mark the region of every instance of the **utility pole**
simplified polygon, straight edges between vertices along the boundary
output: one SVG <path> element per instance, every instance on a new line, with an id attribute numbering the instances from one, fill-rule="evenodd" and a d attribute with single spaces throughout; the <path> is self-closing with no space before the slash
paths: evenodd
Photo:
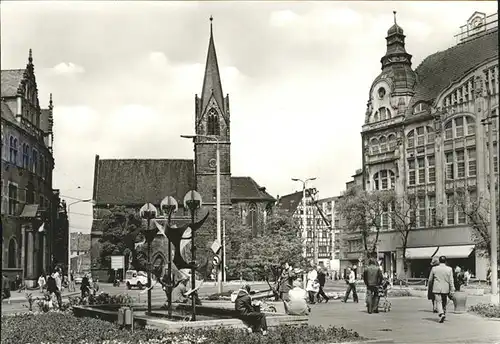
<path id="1" fill-rule="evenodd" d="M 494 155 L 495 155 L 493 144 L 493 135 L 494 121 L 496 121 L 496 115 L 492 115 L 491 110 L 491 98 L 489 90 L 487 90 L 487 104 L 488 102 L 487 110 L 488 116 L 481 121 L 483 125 L 487 126 L 488 134 L 489 173 L 489 182 L 490 204 L 490 225 L 491 229 L 490 233 L 491 249 L 490 261 L 491 275 L 491 302 L 498 305 L 500 301 L 498 291 L 498 257 L 497 252 L 498 248 L 497 225 L 496 202 L 496 184 Z"/>
<path id="2" fill-rule="evenodd" d="M 313 211 L 313 241 L 314 253 L 313 257 L 315 266 L 318 266 L 319 255 L 318 248 L 318 237 L 316 219 L 316 209 L 314 206 Z M 317 201 L 312 201 L 315 202 Z"/>

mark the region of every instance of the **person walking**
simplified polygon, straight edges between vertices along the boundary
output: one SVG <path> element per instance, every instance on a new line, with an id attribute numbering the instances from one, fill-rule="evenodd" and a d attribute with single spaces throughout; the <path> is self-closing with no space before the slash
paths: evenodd
<path id="1" fill-rule="evenodd" d="M 324 299 L 326 304 L 329 300 L 329 297 L 325 294 L 324 289 L 324 288 L 326 281 L 326 275 L 324 269 L 318 269 L 318 277 L 317 277 L 319 284 L 319 290 L 317 296 L 318 303 L 320 300 L 320 296 Z"/>
<path id="2" fill-rule="evenodd" d="M 363 279 L 366 286 L 367 300 L 367 309 L 369 314 L 378 313 L 379 297 L 379 288 L 382 284 L 383 278 L 382 270 L 380 269 L 376 260 L 372 258 L 368 260 L 368 265 L 363 273 Z"/>
<path id="3" fill-rule="evenodd" d="M 437 304 L 435 296 L 433 292 L 433 281 L 429 280 L 428 279 L 427 294 L 428 300 L 431 300 L 432 304 L 433 313 L 438 313 L 437 306 Z M 439 257 L 435 256 L 434 256 L 431 261 L 431 268 L 439 265 Z"/>
<path id="4" fill-rule="evenodd" d="M 452 268 L 446 265 L 446 256 L 439 256 L 439 265 L 433 267 L 430 272 L 429 281 L 433 286 L 432 290 L 434 294 L 435 300 L 437 304 L 437 309 L 440 323 L 444 323 L 446 316 L 446 308 L 448 297 L 452 298 L 455 291 L 453 276 L 453 272 Z"/>
<path id="5" fill-rule="evenodd" d="M 358 296 L 356 290 L 356 282 L 355 275 L 354 271 L 350 268 L 347 268 L 346 271 L 345 275 L 345 279 L 347 286 L 347 288 L 344 299 L 343 298 L 342 302 L 347 302 L 348 298 L 352 290 L 353 294 L 353 301 L 356 303 L 360 302 L 359 301 Z"/>
<path id="6" fill-rule="evenodd" d="M 81 293 L 81 297 L 82 299 L 90 295 L 90 289 L 91 287 L 88 275 L 86 273 L 82 280 L 81 286 L 80 287 Z"/>
<path id="7" fill-rule="evenodd" d="M 288 293 L 292 286 L 293 272 L 292 268 L 288 263 L 284 263 L 282 266 L 282 270 L 278 283 L 278 299 L 284 300 L 288 300 Z"/>
<path id="8" fill-rule="evenodd" d="M 74 271 L 72 270 L 71 270 L 69 276 L 69 284 L 68 291 L 70 291 L 75 292 L 76 288 L 75 281 Z"/>
<path id="9" fill-rule="evenodd" d="M 45 273 L 42 272 L 42 273 L 38 279 L 38 285 L 40 289 L 40 292 L 43 293 L 43 290 L 46 284 L 46 280 Z"/>
<path id="10" fill-rule="evenodd" d="M 54 292 L 55 295 L 57 299 L 57 302 L 59 306 L 60 309 L 62 305 L 62 281 L 61 270 L 60 268 L 56 268 L 55 272 L 53 273 L 53 277 L 55 281 L 56 287 L 57 288 Z"/>

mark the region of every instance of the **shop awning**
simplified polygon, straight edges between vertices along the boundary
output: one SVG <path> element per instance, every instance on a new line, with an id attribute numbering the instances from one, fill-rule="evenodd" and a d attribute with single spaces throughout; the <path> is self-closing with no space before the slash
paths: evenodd
<path id="1" fill-rule="evenodd" d="M 406 250 L 406 257 L 409 259 L 431 259 L 432 256 L 438 249 L 437 245 L 432 247 L 428 247 L 408 248 Z"/>
<path id="2" fill-rule="evenodd" d="M 440 246 L 438 251 L 436 255 L 439 256 L 444 256 L 447 258 L 467 258 L 471 254 L 474 249 L 475 245 L 461 245 L 459 246 Z"/>
<path id="3" fill-rule="evenodd" d="M 38 206 L 40 205 L 36 204 L 29 204 L 25 205 L 22 212 L 19 217 L 24 218 L 33 218 L 37 216 Z"/>

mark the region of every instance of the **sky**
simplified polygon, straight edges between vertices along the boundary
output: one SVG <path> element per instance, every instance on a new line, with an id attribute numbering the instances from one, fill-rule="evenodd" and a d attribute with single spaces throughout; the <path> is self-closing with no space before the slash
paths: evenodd
<path id="1" fill-rule="evenodd" d="M 1 5 L 1 69 L 23 68 L 27 64 L 28 50 L 32 49 L 41 107 L 47 107 L 51 92 L 54 100 L 55 162 L 54 185 L 68 201 L 92 198 L 94 163 L 96 153 L 102 158 L 193 158 L 192 141 L 179 138 L 181 134 L 194 134 L 194 96 L 201 93 L 209 36 L 209 16 L 213 16 L 214 37 L 224 94 L 229 94 L 231 114 L 231 167 L 233 176 L 251 176 L 274 197 L 300 190 L 302 186 L 290 178 L 318 178 L 310 186 L 317 187 L 320 197 L 338 196 L 345 188 L 345 184 L 361 165 L 361 129 L 364 119 L 370 86 L 381 70 L 380 58 L 385 54 L 387 29 L 394 23 L 393 10 L 397 11 L 397 22 L 405 31 L 407 52 L 413 55 L 414 69 L 427 56 L 456 44 L 455 35 L 476 10 L 490 14 L 497 12 L 497 1 L 396 2 L 362 1 L 336 2 L 247 2 L 81 1 L 3 1 Z M 89 232 L 92 220 L 92 206 L 81 202 L 70 208 L 70 228 Z"/>

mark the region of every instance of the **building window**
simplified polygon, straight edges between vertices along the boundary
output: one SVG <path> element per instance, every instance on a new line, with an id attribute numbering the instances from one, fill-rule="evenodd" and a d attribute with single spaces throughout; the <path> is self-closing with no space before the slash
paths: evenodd
<path id="1" fill-rule="evenodd" d="M 40 163 L 40 175 L 44 180 L 45 176 L 45 160 L 43 156 L 44 155 L 40 155 L 39 161 Z"/>
<path id="2" fill-rule="evenodd" d="M 388 137 L 388 149 L 391 153 L 392 152 L 396 149 L 396 136 L 394 134 L 390 134 Z"/>
<path id="3" fill-rule="evenodd" d="M 23 144 L 22 147 L 23 159 L 22 163 L 22 167 L 26 169 L 29 169 L 29 163 L 30 159 L 29 154 L 29 145 L 25 144 Z"/>
<path id="4" fill-rule="evenodd" d="M 417 135 L 417 146 L 421 146 L 424 145 L 425 141 L 425 134 L 424 127 L 419 127 L 416 129 Z"/>
<path id="5" fill-rule="evenodd" d="M 213 200 L 216 200 L 217 196 L 217 189 L 215 188 L 212 189 L 212 194 Z"/>
<path id="6" fill-rule="evenodd" d="M 429 219 L 429 225 L 434 227 L 435 225 L 436 227 L 436 200 L 435 195 L 428 195 L 428 199 Z"/>
<path id="7" fill-rule="evenodd" d="M 455 212 L 454 195 L 450 193 L 448 194 L 446 194 L 447 214 L 447 224 L 450 225 L 454 225 L 455 223 Z"/>
<path id="8" fill-rule="evenodd" d="M 407 144 L 408 148 L 413 148 L 415 144 L 414 130 L 413 130 L 409 132 L 407 136 Z"/>
<path id="9" fill-rule="evenodd" d="M 470 148 L 467 150 L 468 168 L 468 176 L 471 177 L 476 176 L 476 149 L 474 148 Z"/>
<path id="10" fill-rule="evenodd" d="M 18 194 L 18 190 L 17 186 L 13 184 L 9 184 L 9 210 L 8 214 L 11 215 L 17 215 Z"/>
<path id="11" fill-rule="evenodd" d="M 428 182 L 432 183 L 435 182 L 435 156 L 433 155 L 429 155 L 427 156 L 428 174 Z"/>
<path id="12" fill-rule="evenodd" d="M 10 138 L 10 162 L 14 164 L 18 163 L 17 162 L 18 146 L 18 139 L 12 136 Z"/>
<path id="13" fill-rule="evenodd" d="M 494 173 L 498 173 L 498 150 L 497 145 L 495 142 L 493 145 L 493 151 L 494 169 Z"/>
<path id="14" fill-rule="evenodd" d="M 453 138 L 453 130 L 452 125 L 453 125 L 452 121 L 449 121 L 445 126 L 445 139 L 448 140 Z"/>
<path id="15" fill-rule="evenodd" d="M 15 239 L 13 238 L 12 237 L 9 241 L 8 250 L 8 268 L 16 268 L 17 254 L 17 243 Z"/>
<path id="16" fill-rule="evenodd" d="M 408 179 L 409 177 L 409 185 L 415 185 L 416 183 L 416 177 L 415 164 L 415 160 L 413 159 L 409 160 L 408 159 L 408 164 L 409 174 Z"/>
<path id="17" fill-rule="evenodd" d="M 457 178 L 464 178 L 465 176 L 465 161 L 464 150 L 457 150 L 455 153 L 456 157 L 457 171 Z"/>
<path id="18" fill-rule="evenodd" d="M 34 173 L 37 173 L 38 167 L 38 154 L 37 150 L 33 149 L 32 154 L 32 170 L 30 170 Z"/>
<path id="19" fill-rule="evenodd" d="M 32 183 L 29 182 L 27 185 L 26 192 L 26 203 L 29 204 L 34 204 L 35 202 L 35 191 Z"/>
<path id="20" fill-rule="evenodd" d="M 395 173 L 389 170 L 381 170 L 374 175 L 374 181 L 375 189 L 378 190 L 384 190 L 393 189 L 395 181 Z"/>
<path id="21" fill-rule="evenodd" d="M 426 127 L 427 135 L 427 144 L 434 144 L 435 142 L 435 134 L 434 130 L 430 127 Z"/>
<path id="22" fill-rule="evenodd" d="M 425 165 L 425 159 L 422 157 L 417 159 L 418 175 L 418 184 L 425 184 L 425 170 L 426 172 Z"/>
<path id="23" fill-rule="evenodd" d="M 417 199 L 418 215 L 418 219 L 417 224 L 419 228 L 425 227 L 426 223 L 426 215 L 425 200 L 425 196 L 419 196 Z"/>
<path id="24" fill-rule="evenodd" d="M 387 140 L 385 136 L 383 136 L 379 139 L 380 145 L 380 152 L 383 153 L 387 151 Z"/>
<path id="25" fill-rule="evenodd" d="M 207 121 L 207 134 L 210 135 L 220 135 L 220 132 L 219 117 L 215 109 L 214 110 L 213 108 L 209 110 Z"/>
<path id="26" fill-rule="evenodd" d="M 446 179 L 449 180 L 453 180 L 454 178 L 454 169 L 453 152 L 449 152 L 445 154 L 446 162 Z"/>
<path id="27" fill-rule="evenodd" d="M 372 154 L 377 154 L 379 153 L 379 149 L 378 140 L 377 138 L 372 138 L 370 142 L 370 143 Z"/>
<path id="28" fill-rule="evenodd" d="M 466 222 L 466 215 L 464 209 L 461 208 L 463 207 L 457 207 L 458 213 L 458 224 L 465 224 Z M 457 191 L 457 197 L 459 200 L 463 200 L 465 196 L 464 192 L 462 191 Z"/>
<path id="29" fill-rule="evenodd" d="M 386 230 L 389 229 L 389 207 L 387 204 L 383 204 L 381 219 L 381 224 L 380 222 L 381 228 L 382 230 Z"/>
<path id="30" fill-rule="evenodd" d="M 379 109 L 380 117 L 380 119 L 381 121 L 392 118 L 391 117 L 391 114 L 389 110 L 387 108 L 383 107 Z"/>
<path id="31" fill-rule="evenodd" d="M 475 135 L 475 122 L 474 118 L 470 117 L 466 117 L 467 125 L 467 135 Z"/>
<path id="32" fill-rule="evenodd" d="M 455 136 L 456 138 L 460 138 L 464 136 L 464 121 L 463 117 L 459 117 L 455 119 Z"/>

